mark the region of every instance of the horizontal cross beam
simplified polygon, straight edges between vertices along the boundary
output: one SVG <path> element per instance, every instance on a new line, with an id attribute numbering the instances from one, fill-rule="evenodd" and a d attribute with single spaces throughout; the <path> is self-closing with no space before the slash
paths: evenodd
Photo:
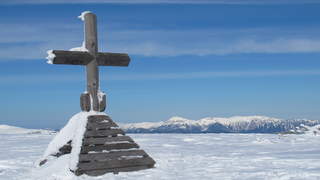
<path id="1" fill-rule="evenodd" d="M 80 51 L 69 51 L 57 50 L 53 50 L 52 53 L 55 57 L 51 59 L 53 65 L 54 64 L 77 65 L 87 65 L 90 61 L 94 59 L 94 56 L 89 53 L 90 52 Z M 129 58 L 128 54 L 122 53 L 97 53 L 96 59 L 99 66 L 128 66 L 130 61 L 130 56 Z"/>

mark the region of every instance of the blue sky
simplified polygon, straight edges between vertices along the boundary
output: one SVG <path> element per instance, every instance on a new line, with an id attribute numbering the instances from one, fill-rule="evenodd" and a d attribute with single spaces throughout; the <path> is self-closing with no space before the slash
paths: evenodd
<path id="1" fill-rule="evenodd" d="M 7 124 L 31 128 L 61 128 L 72 115 L 80 111 L 79 96 L 85 89 L 85 68 L 80 66 L 49 65 L 45 63 L 46 51 L 50 49 L 68 49 L 81 45 L 83 38 L 83 22 L 76 17 L 83 11 L 88 10 L 98 14 L 99 50 L 106 52 L 128 52 L 132 60 L 129 68 L 113 67 L 100 67 L 101 89 L 107 93 L 108 99 L 107 111 L 115 121 L 120 123 L 165 120 L 175 115 L 193 119 L 197 119 L 209 116 L 262 115 L 284 118 L 302 118 L 319 119 L 320 115 L 320 32 L 320 4 L 316 1 L 261 1 L 249 0 L 243 1 L 203 0 L 199 1 L 183 0 L 168 1 L 162 0 L 147 1 L 143 0 L 121 1 L 104 0 L 100 1 L 79 0 L 81 1 L 45 0 L 40 3 L 34 0 L 19 1 L 15 0 L 0 2 L 0 100 L 0 124 Z"/>

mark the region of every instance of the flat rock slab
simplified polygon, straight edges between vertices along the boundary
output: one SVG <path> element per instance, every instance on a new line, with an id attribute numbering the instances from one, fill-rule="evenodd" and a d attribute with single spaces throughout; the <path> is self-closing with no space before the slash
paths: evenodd
<path id="1" fill-rule="evenodd" d="M 135 143 L 133 139 L 125 135 L 125 133 L 117 124 L 113 122 L 111 118 L 105 115 L 91 115 L 93 116 L 88 116 L 88 120 L 82 143 L 81 150 L 79 157 L 78 168 L 73 172 L 77 175 L 86 174 L 92 176 L 98 176 L 107 173 L 115 173 L 133 171 L 146 169 L 154 167 L 155 161 L 143 150 L 139 149 L 139 145 Z"/>

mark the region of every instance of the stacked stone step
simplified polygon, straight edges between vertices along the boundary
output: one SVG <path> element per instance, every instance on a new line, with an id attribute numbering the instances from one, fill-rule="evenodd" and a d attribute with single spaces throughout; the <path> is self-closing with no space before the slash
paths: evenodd
<path id="1" fill-rule="evenodd" d="M 139 149 L 139 147 L 130 137 L 125 135 L 125 133 L 117 124 L 113 122 L 111 118 L 105 115 L 94 115 L 88 117 L 88 123 L 87 121 L 86 131 L 84 135 L 81 150 L 79 157 L 78 168 L 75 172 L 76 175 L 87 174 L 87 175 L 96 176 L 101 175 L 105 173 L 111 172 L 116 174 L 120 172 L 125 172 L 146 169 L 154 167 L 155 161 L 143 150 Z"/>

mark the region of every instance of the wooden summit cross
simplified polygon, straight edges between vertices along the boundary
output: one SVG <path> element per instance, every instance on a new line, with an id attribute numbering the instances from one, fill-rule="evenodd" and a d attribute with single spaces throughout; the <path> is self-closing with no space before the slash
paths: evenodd
<path id="1" fill-rule="evenodd" d="M 87 81 L 87 92 L 81 95 L 81 109 L 84 111 L 88 111 L 92 110 L 101 112 L 105 110 L 106 102 L 105 96 L 99 98 L 99 77 L 98 66 L 128 66 L 130 61 L 129 55 L 122 53 L 98 53 L 97 27 L 96 20 L 96 15 L 92 13 L 85 13 L 83 14 L 85 33 L 84 39 L 84 44 L 83 51 L 71 51 L 53 50 L 54 57 L 51 62 L 52 64 L 75 65 L 86 65 Z"/>
<path id="2" fill-rule="evenodd" d="M 52 64 L 77 65 L 85 65 L 87 77 L 87 92 L 81 94 L 80 101 L 80 105 L 83 112 L 88 112 L 84 134 L 75 134 L 73 138 L 65 139 L 65 143 L 55 152 L 48 155 L 58 157 L 65 154 L 73 153 L 76 149 L 73 145 L 76 137 L 80 137 L 81 142 L 77 164 L 74 169 L 70 168 L 76 175 L 85 174 L 95 176 L 110 172 L 116 173 L 120 172 L 141 170 L 154 167 L 155 161 L 133 141 L 130 137 L 125 135 L 124 131 L 105 114 L 98 113 L 104 111 L 106 107 L 106 95 L 99 91 L 99 77 L 98 66 L 128 66 L 130 59 L 127 54 L 119 53 L 102 53 L 98 52 L 97 27 L 96 15 L 90 12 L 83 12 L 81 18 L 84 22 L 85 35 L 83 47 L 78 51 L 72 51 L 53 50 L 48 53 L 48 62 Z M 59 143 L 59 136 L 63 137 L 64 131 L 69 131 L 66 125 L 49 145 Z M 49 158 L 45 157 L 40 163 L 40 166 L 46 163 Z M 98 112 L 92 116 L 91 112 Z"/>

